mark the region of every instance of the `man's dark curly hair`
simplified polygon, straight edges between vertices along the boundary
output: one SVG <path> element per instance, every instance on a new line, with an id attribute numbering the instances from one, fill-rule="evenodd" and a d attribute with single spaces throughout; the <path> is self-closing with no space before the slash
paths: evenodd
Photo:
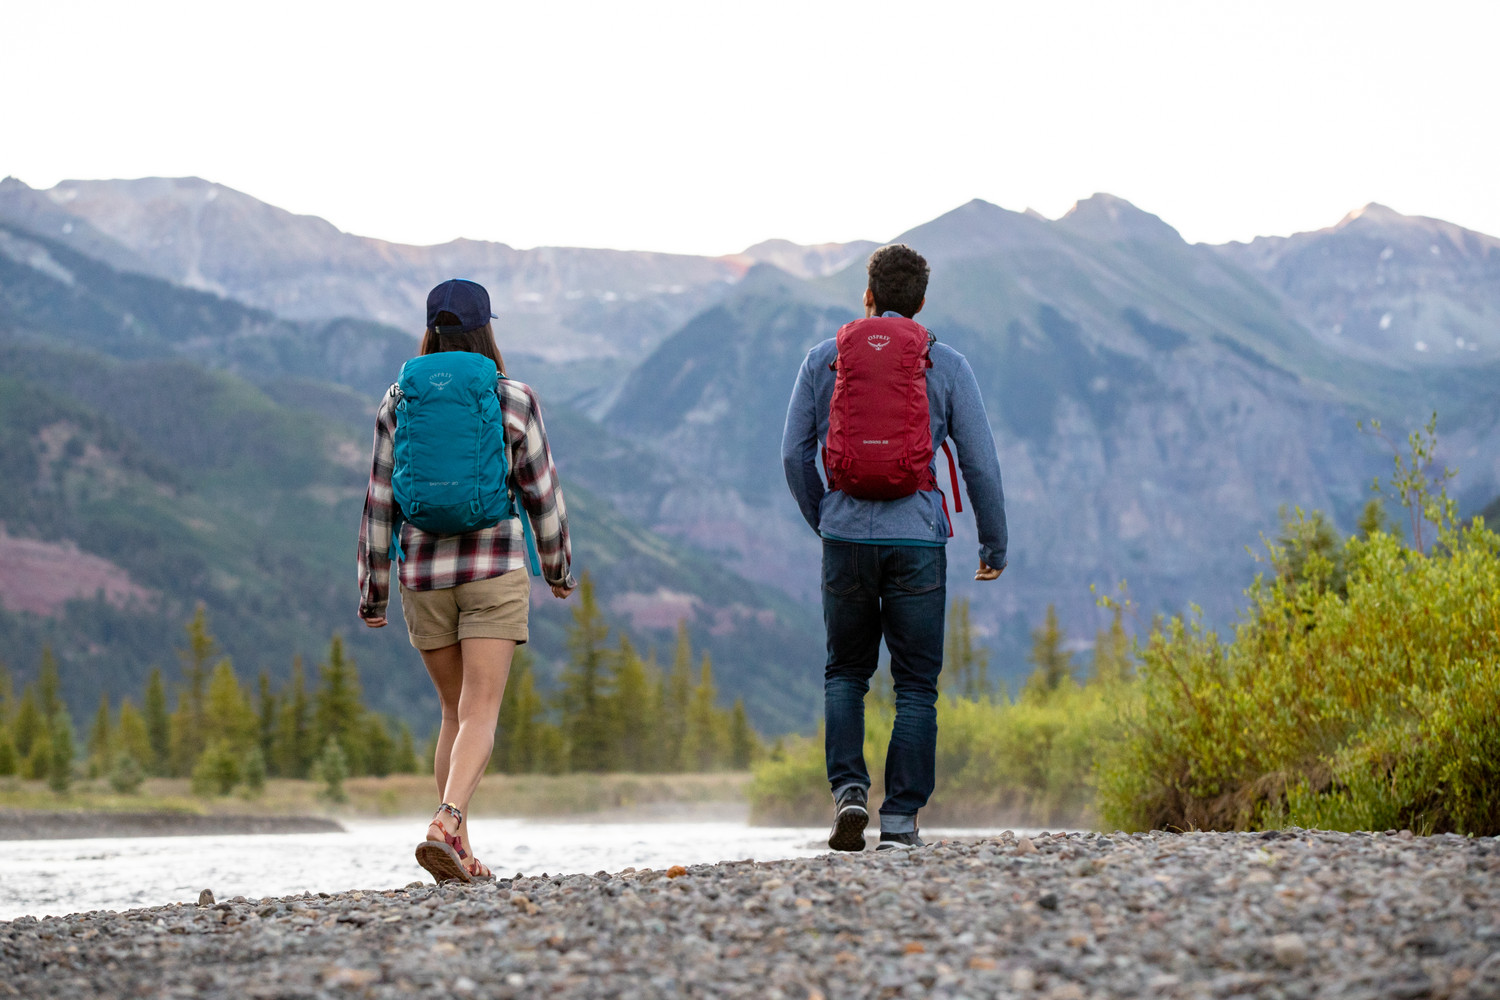
<path id="1" fill-rule="evenodd" d="M 913 317 L 921 307 L 925 296 L 930 270 L 926 260 L 910 247 L 903 244 L 894 244 L 879 248 L 870 257 L 868 263 L 868 286 L 875 300 L 876 315 L 882 315 L 887 311 L 894 311 L 908 318 Z"/>

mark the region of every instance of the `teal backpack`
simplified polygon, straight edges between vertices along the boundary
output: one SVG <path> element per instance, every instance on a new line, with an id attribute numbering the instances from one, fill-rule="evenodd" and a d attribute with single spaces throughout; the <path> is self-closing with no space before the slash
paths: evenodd
<path id="1" fill-rule="evenodd" d="M 516 516 L 521 520 L 531 574 L 540 577 L 539 561 L 529 516 L 518 507 L 509 484 L 509 466 L 501 406 L 497 391 L 498 368 L 490 358 L 476 353 L 453 351 L 415 357 L 403 365 L 398 382 L 400 398 L 397 403 L 392 490 L 396 508 L 392 528 L 391 554 L 397 561 L 405 558 L 400 543 L 401 524 L 408 521 L 425 532 L 442 535 L 460 534 L 486 528 Z"/>

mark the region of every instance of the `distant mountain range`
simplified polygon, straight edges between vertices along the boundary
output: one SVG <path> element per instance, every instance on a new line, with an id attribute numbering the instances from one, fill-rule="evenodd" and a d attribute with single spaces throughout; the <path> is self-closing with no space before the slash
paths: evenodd
<path id="1" fill-rule="evenodd" d="M 720 258 L 461 242 L 414 248 L 353 236 L 200 179 L 68 182 L 40 192 L 12 179 L 0 184 L 0 333 L 13 341 L 90 350 L 127 364 L 188 361 L 243 380 L 276 406 L 339 440 L 351 462 L 322 470 L 329 490 L 362 490 L 352 457 L 366 448 L 368 409 L 414 341 L 428 287 L 457 273 L 486 283 L 496 304 L 498 335 L 513 372 L 542 390 L 565 481 L 600 518 L 576 529 L 613 617 L 652 642 L 686 609 L 711 643 L 725 689 L 751 697 L 763 727 L 805 726 L 815 715 L 820 656 L 816 611 L 817 543 L 788 498 L 776 457 L 788 391 L 805 351 L 856 314 L 870 243 L 802 247 L 775 241 Z M 1276 533 L 1282 504 L 1324 509 L 1346 529 L 1391 459 L 1385 444 L 1356 430 L 1356 420 L 1379 418 L 1398 439 L 1435 409 L 1464 509 L 1476 510 L 1500 493 L 1500 240 L 1370 204 L 1324 231 L 1222 246 L 1189 245 L 1163 220 L 1111 195 L 1094 195 L 1056 221 L 975 201 L 900 236 L 934 265 L 924 323 L 971 359 L 984 391 L 1006 478 L 1013 565 L 998 585 L 971 584 L 972 520 L 958 517 L 951 583 L 996 654 L 992 672 L 1013 679 L 1027 670 L 1021 654 L 1047 603 L 1055 603 L 1072 635 L 1086 641 L 1100 620 L 1089 585 L 1110 591 L 1123 578 L 1144 615 L 1199 605 L 1213 622 L 1228 622 L 1257 566 L 1244 551 Z M 127 568 L 117 588 L 142 578 L 115 550 L 101 552 L 81 519 L 44 537 Z M 197 474 L 169 442 L 134 434 L 141 461 L 163 461 L 190 485 Z M 86 390 L 41 380 L 64 403 L 99 412 Z M 348 567 L 329 557 L 327 589 L 345 588 Z M 5 529 L 21 540 L 45 534 L 32 523 Z M 299 635 L 319 631 L 314 609 Z M 337 512 L 326 530 L 348 532 Z"/>

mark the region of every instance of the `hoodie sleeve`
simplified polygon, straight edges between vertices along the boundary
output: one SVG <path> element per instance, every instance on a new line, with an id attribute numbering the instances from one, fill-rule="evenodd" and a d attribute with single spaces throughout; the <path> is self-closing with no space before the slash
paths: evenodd
<path id="1" fill-rule="evenodd" d="M 810 353 L 799 371 L 788 407 L 782 442 L 782 460 L 787 483 L 806 521 L 814 531 L 818 531 L 821 503 L 826 490 L 817 466 L 818 424 L 815 408 L 815 396 L 810 367 L 812 358 Z"/>
<path id="2" fill-rule="evenodd" d="M 1008 532 L 1000 467 L 996 447 L 976 378 L 967 360 L 963 359 L 955 380 L 948 417 L 949 433 L 958 448 L 958 461 L 976 521 L 980 558 L 992 568 L 1003 569 L 1007 564 Z"/>

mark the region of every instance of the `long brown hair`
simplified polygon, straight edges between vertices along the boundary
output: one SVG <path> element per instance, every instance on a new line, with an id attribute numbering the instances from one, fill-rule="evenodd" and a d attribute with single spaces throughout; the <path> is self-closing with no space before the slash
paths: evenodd
<path id="1" fill-rule="evenodd" d="M 483 355 L 495 362 L 498 372 L 503 375 L 506 371 L 504 363 L 495 341 L 492 324 L 487 323 L 482 327 L 460 334 L 439 334 L 430 328 L 424 331 L 419 354 L 426 355 L 448 351 L 464 351 Z M 461 322 L 455 314 L 440 311 L 436 319 L 436 326 L 457 325 Z"/>

